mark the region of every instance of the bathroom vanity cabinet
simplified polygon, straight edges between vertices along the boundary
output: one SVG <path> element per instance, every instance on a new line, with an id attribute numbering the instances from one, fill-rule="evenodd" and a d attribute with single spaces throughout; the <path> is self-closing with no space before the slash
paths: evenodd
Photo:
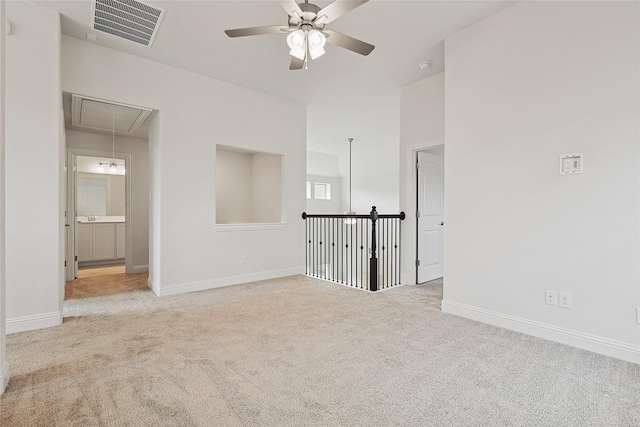
<path id="1" fill-rule="evenodd" d="M 125 242 L 126 238 L 124 222 L 108 222 L 102 221 L 98 222 L 82 221 L 77 222 L 77 244 L 78 262 L 83 266 L 88 266 L 93 264 L 100 265 L 124 261 L 125 256 Z"/>

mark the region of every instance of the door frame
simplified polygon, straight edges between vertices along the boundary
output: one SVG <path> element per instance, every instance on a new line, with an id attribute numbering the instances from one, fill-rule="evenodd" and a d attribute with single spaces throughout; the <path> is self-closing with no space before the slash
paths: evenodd
<path id="1" fill-rule="evenodd" d="M 70 225 L 68 233 L 69 238 L 65 250 L 67 265 L 65 273 L 66 280 L 69 281 L 71 276 L 74 280 L 76 273 L 75 266 L 75 260 L 69 261 L 69 257 L 74 258 L 76 254 L 76 199 L 75 201 L 77 181 L 74 175 L 74 157 L 80 156 L 109 158 L 114 157 L 125 161 L 125 263 L 125 272 L 129 274 L 133 273 L 133 239 L 131 191 L 132 154 L 127 153 L 117 152 L 71 147 L 67 147 L 67 163 L 70 167 L 67 168 L 67 220 Z"/>
<path id="2" fill-rule="evenodd" d="M 400 193 L 401 209 L 407 213 L 402 229 L 402 250 L 404 254 L 402 264 L 402 283 L 414 285 L 417 284 L 417 274 L 415 262 L 417 258 L 416 213 L 417 209 L 416 196 L 418 190 L 417 185 L 417 171 L 416 166 L 417 152 L 445 145 L 444 138 L 438 138 L 411 145 L 404 146 L 403 162 L 404 166 L 401 170 L 401 183 L 404 182 L 401 186 Z"/>
<path id="3" fill-rule="evenodd" d="M 443 144 L 431 146 L 427 148 L 416 150 L 414 160 L 416 165 L 415 169 L 415 183 L 414 187 L 415 201 L 415 229 L 415 284 L 426 283 L 426 282 L 419 282 L 419 267 L 417 262 L 420 258 L 420 254 L 419 250 L 420 246 L 418 237 L 420 233 L 420 218 L 417 214 L 419 206 L 419 190 L 420 186 L 419 181 L 419 170 L 417 166 L 419 162 L 419 153 L 425 153 L 432 154 L 431 151 L 436 148 L 442 147 L 444 150 L 444 142 Z M 444 201 L 444 170 L 443 172 L 443 203 Z M 443 213 L 442 217 L 444 222 L 444 202 L 443 205 Z M 444 153 L 441 159 L 444 165 Z"/>

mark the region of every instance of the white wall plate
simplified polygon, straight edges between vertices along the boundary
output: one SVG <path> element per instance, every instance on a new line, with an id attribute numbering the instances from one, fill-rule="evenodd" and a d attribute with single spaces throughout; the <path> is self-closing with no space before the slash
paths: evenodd
<path id="1" fill-rule="evenodd" d="M 559 174 L 575 174 L 582 173 L 583 169 L 583 154 L 572 154 L 564 155 L 560 156 L 559 161 Z"/>

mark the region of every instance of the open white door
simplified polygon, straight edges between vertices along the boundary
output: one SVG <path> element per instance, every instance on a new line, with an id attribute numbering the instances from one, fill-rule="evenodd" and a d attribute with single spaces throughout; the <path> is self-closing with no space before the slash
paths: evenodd
<path id="1" fill-rule="evenodd" d="M 444 223 L 443 213 L 444 209 L 444 158 L 439 155 L 431 154 L 427 152 L 418 152 L 417 175 L 418 192 L 417 197 L 418 214 L 417 223 L 417 248 L 418 252 L 417 275 L 417 282 L 422 283 L 443 277 L 443 245 Z"/>

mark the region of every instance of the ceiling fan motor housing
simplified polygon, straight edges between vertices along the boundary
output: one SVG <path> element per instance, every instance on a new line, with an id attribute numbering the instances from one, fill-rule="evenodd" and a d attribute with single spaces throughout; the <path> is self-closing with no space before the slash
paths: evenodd
<path id="1" fill-rule="evenodd" d="M 321 30 L 325 27 L 323 23 L 315 24 L 314 21 L 318 18 L 317 14 L 321 9 L 320 7 L 314 4 L 310 3 L 300 3 L 299 6 L 302 11 L 302 21 L 300 21 L 294 16 L 289 16 L 289 28 L 299 28 L 307 31 L 313 29 Z"/>

